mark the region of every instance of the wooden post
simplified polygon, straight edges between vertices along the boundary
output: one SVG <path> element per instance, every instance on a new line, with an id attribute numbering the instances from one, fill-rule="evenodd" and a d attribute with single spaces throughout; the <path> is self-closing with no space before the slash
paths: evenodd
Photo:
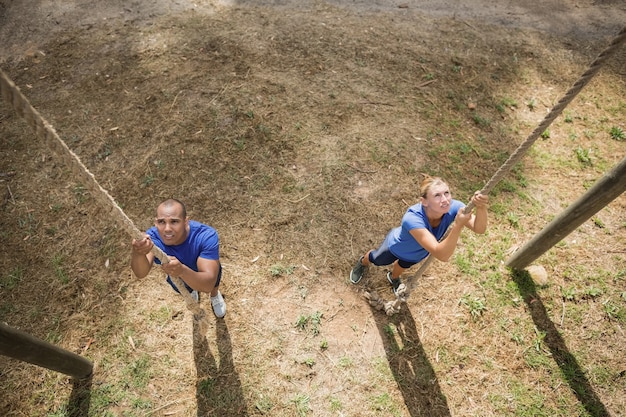
<path id="1" fill-rule="evenodd" d="M 91 376 L 93 369 L 93 363 L 81 356 L 63 349 L 18 330 L 12 328 L 0 322 L 0 354 L 43 367 L 74 377 L 76 379 L 83 379 Z"/>
<path id="2" fill-rule="evenodd" d="M 626 157 L 574 203 L 564 211 L 547 226 L 507 260 L 506 265 L 514 269 L 521 270 L 523 269 L 565 237 L 626 190 Z"/>

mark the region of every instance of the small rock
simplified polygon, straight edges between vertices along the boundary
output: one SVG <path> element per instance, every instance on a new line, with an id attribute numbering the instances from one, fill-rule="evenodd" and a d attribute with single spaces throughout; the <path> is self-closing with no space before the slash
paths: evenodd
<path id="1" fill-rule="evenodd" d="M 531 265 L 526 269 L 529 274 L 533 280 L 537 285 L 544 286 L 548 284 L 548 277 L 547 272 L 543 266 L 535 265 Z"/>

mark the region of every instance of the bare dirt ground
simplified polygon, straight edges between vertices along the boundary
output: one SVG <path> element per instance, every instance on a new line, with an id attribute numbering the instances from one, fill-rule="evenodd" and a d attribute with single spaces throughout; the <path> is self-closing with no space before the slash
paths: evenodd
<path id="1" fill-rule="evenodd" d="M 491 224 L 487 236 L 464 235 L 456 262 L 433 264 L 401 313 L 390 318 L 368 305 L 362 296 L 366 288 L 391 297 L 382 269 L 371 270 L 361 286 L 350 286 L 347 273 L 358 256 L 378 243 L 416 199 L 417 177 L 423 172 L 448 178 L 457 197 L 464 201 L 487 180 L 626 22 L 626 7 L 622 1 L 481 1 L 272 1 L 168 2 L 0 1 L 0 66 L 142 231 L 149 226 L 157 203 L 171 195 L 187 202 L 192 218 L 211 224 L 220 232 L 228 313 L 225 320 L 214 320 L 208 334 L 200 334 L 191 315 L 156 270 L 145 280 L 137 281 L 128 269 L 129 238 L 65 165 L 4 102 L 0 104 L 0 184 L 2 188 L 0 320 L 93 360 L 96 368 L 90 390 L 89 415 L 256 415 L 373 416 L 626 415 L 625 260 L 626 201 L 623 195 L 542 258 L 550 283 L 536 288 L 524 278 L 513 278 L 503 265 L 512 248 L 522 245 L 624 156 L 624 142 L 610 139 L 609 127 L 625 127 L 626 52 L 620 51 L 575 102 L 492 197 Z M 0 414 L 10 416 L 75 415 L 66 404 L 76 391 L 68 377 L 2 357 L 0 361 Z M 488 308 L 473 320 L 467 300 L 481 299 Z M 584 154 L 594 162 L 581 168 Z"/>

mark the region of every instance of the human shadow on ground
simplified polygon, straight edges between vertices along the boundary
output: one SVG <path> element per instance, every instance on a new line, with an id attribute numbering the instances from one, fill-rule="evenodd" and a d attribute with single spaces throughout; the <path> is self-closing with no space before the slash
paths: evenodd
<path id="1" fill-rule="evenodd" d="M 248 416 L 247 406 L 244 398 L 240 380 L 233 363 L 231 339 L 225 319 L 216 319 L 215 324 L 215 333 L 217 348 L 217 356 L 213 355 L 210 349 L 207 334 L 202 328 L 199 321 L 194 318 L 193 323 L 194 358 L 197 371 L 196 396 L 197 396 L 198 417 L 217 416 Z"/>
<path id="2" fill-rule="evenodd" d="M 596 417 L 609 416 L 607 409 L 596 394 L 576 359 L 568 350 L 564 341 L 553 322 L 549 318 L 545 307 L 536 291 L 535 283 L 527 271 L 514 271 L 512 275 L 520 293 L 524 300 L 538 330 L 545 333 L 544 343 L 549 349 L 553 357 L 570 387 L 589 415 Z"/>
<path id="3" fill-rule="evenodd" d="M 435 373 L 426 355 L 418 335 L 414 319 L 408 308 L 404 307 L 399 313 L 389 317 L 383 312 L 370 305 L 371 310 L 384 347 L 389 365 L 398 386 L 403 396 L 406 407 L 411 417 L 442 417 L 451 416 L 447 401 L 441 390 Z"/>

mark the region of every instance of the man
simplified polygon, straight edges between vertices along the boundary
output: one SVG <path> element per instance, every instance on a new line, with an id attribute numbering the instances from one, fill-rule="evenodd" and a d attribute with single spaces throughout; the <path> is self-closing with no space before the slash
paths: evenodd
<path id="1" fill-rule="evenodd" d="M 182 202 L 176 199 L 167 199 L 157 207 L 155 225 L 148 230 L 142 240 L 132 239 L 131 268 L 138 279 L 146 276 L 154 263 L 161 264 L 151 251 L 154 244 L 168 255 L 170 262 L 161 265 L 162 270 L 168 275 L 167 281 L 178 293 L 178 290 L 171 280 L 171 276 L 178 277 L 184 281 L 186 288 L 195 300 L 199 300 L 199 292 L 210 293 L 212 306 L 216 317 L 223 318 L 226 313 L 226 306 L 223 297 L 218 289 L 221 279 L 222 269 L 219 258 L 219 239 L 216 230 L 209 226 L 188 218 L 185 206 Z"/>

